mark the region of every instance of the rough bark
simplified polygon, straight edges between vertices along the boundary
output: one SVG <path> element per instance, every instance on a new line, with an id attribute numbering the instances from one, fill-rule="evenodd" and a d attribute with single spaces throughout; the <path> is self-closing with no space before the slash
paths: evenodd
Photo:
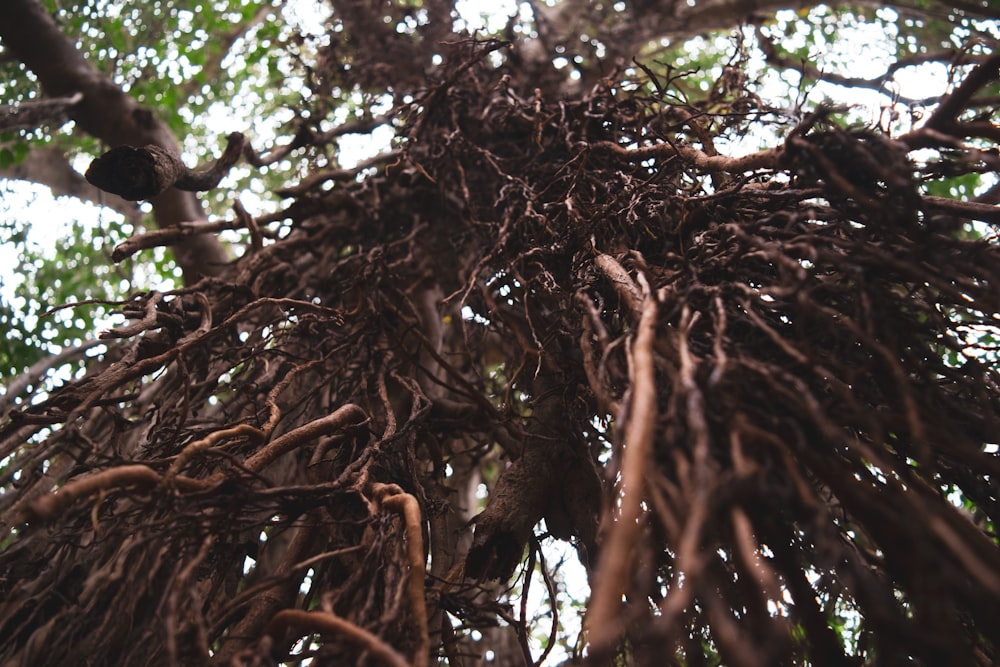
<path id="1" fill-rule="evenodd" d="M 85 175 L 86 180 L 93 185 L 131 201 L 153 199 L 172 188 L 190 192 L 206 191 L 215 188 L 242 154 L 245 140 L 241 133 L 231 133 L 228 138 L 228 144 L 223 154 L 212 167 L 202 171 L 195 171 L 186 166 L 176 155 L 155 145 L 148 145 L 141 147 L 121 146 L 106 152 L 92 162 Z"/>

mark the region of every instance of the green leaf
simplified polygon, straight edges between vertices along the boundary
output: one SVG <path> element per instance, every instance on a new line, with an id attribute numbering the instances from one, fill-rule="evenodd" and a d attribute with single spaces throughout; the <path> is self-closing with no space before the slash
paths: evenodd
<path id="1" fill-rule="evenodd" d="M 12 149 L 15 163 L 22 163 L 30 151 L 30 146 L 28 142 L 24 141 L 19 141 L 13 145 Z"/>

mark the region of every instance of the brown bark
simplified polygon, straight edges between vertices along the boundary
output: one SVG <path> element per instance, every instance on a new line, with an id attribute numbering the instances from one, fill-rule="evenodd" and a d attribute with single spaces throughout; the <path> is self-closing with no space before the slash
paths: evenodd
<path id="1" fill-rule="evenodd" d="M 84 99 L 69 110 L 69 115 L 81 130 L 113 146 L 127 145 L 136 146 L 155 145 L 174 153 L 178 153 L 178 144 L 170 129 L 149 110 L 143 107 L 84 58 L 36 0 L 6 0 L 0 4 L 0 34 L 5 50 L 18 59 L 37 76 L 46 93 L 51 96 L 68 96 L 80 92 Z M 218 274 L 229 260 L 221 244 L 213 237 L 199 236 L 186 238 L 174 246 L 175 257 L 189 284 L 204 275 Z M 198 197 L 190 193 L 169 189 L 151 200 L 157 226 L 166 227 L 182 222 L 205 219 Z"/>
<path id="2" fill-rule="evenodd" d="M 243 134 L 231 133 L 228 137 L 228 144 L 223 154 L 212 167 L 203 171 L 195 171 L 187 167 L 175 154 L 156 145 L 147 145 L 142 147 L 122 146 L 111 149 L 92 162 L 85 175 L 86 180 L 93 185 L 131 201 L 155 198 L 173 187 L 183 191 L 196 192 L 214 189 L 241 155 L 245 144 Z"/>

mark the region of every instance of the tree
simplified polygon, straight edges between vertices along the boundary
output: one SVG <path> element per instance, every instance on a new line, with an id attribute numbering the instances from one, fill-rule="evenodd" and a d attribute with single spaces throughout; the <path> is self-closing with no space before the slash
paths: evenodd
<path id="1" fill-rule="evenodd" d="M 560 637 L 557 616 L 568 611 L 543 540 L 572 541 L 591 583 L 583 633 L 566 658 L 594 664 L 995 664 L 1000 567 L 997 535 L 1000 399 L 996 360 L 1000 254 L 995 238 L 1000 32 L 985 2 L 905 2 L 851 9 L 796 3 L 807 30 L 777 2 L 735 3 L 531 3 L 497 35 L 464 33 L 451 3 L 333 3 L 329 35 L 308 63 L 309 91 L 285 142 L 261 154 L 239 133 L 209 173 L 185 168 L 161 122 L 97 73 L 32 0 L 8 0 L 0 6 L 0 40 L 81 130 L 116 145 L 87 172 L 91 182 L 134 197 L 195 202 L 173 186 L 212 187 L 237 158 L 256 168 L 293 153 L 323 155 L 343 132 L 391 126 L 394 144 L 352 170 L 327 155 L 283 194 L 282 209 L 260 217 L 242 207 L 209 222 L 194 208 L 116 247 L 116 261 L 162 245 L 210 242 L 223 229 L 244 230 L 238 260 L 186 262 L 183 287 L 139 292 L 118 304 L 128 323 L 101 333 L 108 350 L 74 378 L 16 403 L 0 433 L 3 462 L 0 653 L 5 664 L 274 664 L 527 664 L 544 661 Z M 934 61 L 948 66 L 949 85 L 926 100 L 887 100 L 880 122 L 861 125 L 852 109 L 831 101 L 808 106 L 770 103 L 762 81 L 774 71 L 887 92 L 900 69 Z M 883 76 L 861 80 L 802 56 L 850 24 L 884 27 L 897 47 Z M 153 131 L 113 138 L 101 127 L 103 103 Z M 347 90 L 388 110 L 331 125 Z M 732 28 L 737 32 L 693 55 L 684 37 Z M 529 587 L 545 586 L 549 618 L 528 609 Z"/>

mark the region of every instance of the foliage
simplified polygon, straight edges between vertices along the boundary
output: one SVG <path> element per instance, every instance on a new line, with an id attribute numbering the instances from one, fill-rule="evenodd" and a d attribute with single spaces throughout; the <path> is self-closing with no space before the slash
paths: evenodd
<path id="1" fill-rule="evenodd" d="M 109 263 L 110 241 L 126 239 L 131 230 L 117 214 L 101 214 L 99 228 L 73 221 L 63 222 L 69 234 L 46 240 L 31 233 L 24 221 L 16 218 L 6 220 L 0 229 L 0 243 L 17 252 L 0 300 L 0 319 L 7 334 L 0 350 L 0 367 L 4 376 L 17 377 L 33 364 L 65 347 L 72 347 L 93 336 L 107 322 L 108 312 L 100 303 L 115 300 L 118 295 L 132 291 L 129 262 L 116 266 Z M 93 303 L 80 308 L 56 310 L 56 306 L 89 300 Z"/>

